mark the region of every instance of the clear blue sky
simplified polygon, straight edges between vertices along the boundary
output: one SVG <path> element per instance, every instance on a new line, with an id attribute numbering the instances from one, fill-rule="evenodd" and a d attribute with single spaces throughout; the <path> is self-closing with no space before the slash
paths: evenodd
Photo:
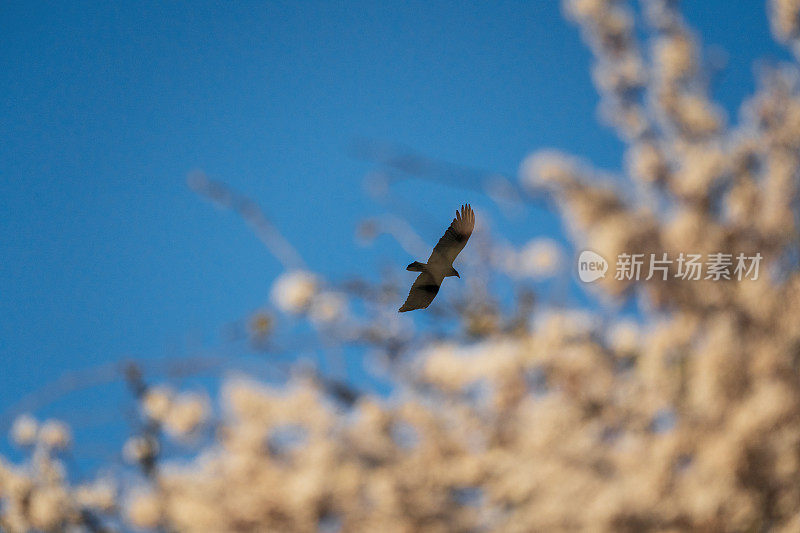
<path id="1" fill-rule="evenodd" d="M 361 182 L 372 166 L 347 154 L 349 142 L 360 137 L 397 141 L 436 158 L 514 174 L 523 156 L 540 147 L 555 147 L 585 156 L 607 170 L 619 169 L 621 146 L 611 131 L 595 121 L 597 99 L 589 77 L 590 57 L 575 27 L 563 20 L 557 2 L 194 2 L 4 2 L 0 9 L 0 412 L 22 395 L 68 371 L 128 357 L 154 357 L 183 352 L 191 339 L 214 339 L 223 325 L 263 305 L 280 267 L 235 214 L 216 210 L 185 187 L 186 173 L 199 168 L 257 200 L 314 269 L 335 280 L 380 266 L 382 257 L 408 259 L 396 244 L 385 238 L 373 250 L 355 246 L 352 233 L 359 219 L 382 212 L 362 191 Z M 730 61 L 713 86 L 727 109 L 753 90 L 752 62 L 758 58 L 785 59 L 787 54 L 771 41 L 762 1 L 696 0 L 685 2 L 686 17 L 702 35 L 703 43 L 726 49 Z M 491 208 L 488 197 L 419 181 L 401 185 L 397 192 L 447 221 L 453 206 L 468 201 Z M 509 240 L 520 243 L 537 234 L 556 231 L 554 218 L 534 212 L 524 225 L 499 226 Z M 424 236 L 433 243 L 441 227 Z"/>

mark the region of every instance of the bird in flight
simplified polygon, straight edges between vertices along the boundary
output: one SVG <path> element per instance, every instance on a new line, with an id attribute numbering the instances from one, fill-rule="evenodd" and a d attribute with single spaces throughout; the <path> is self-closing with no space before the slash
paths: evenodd
<path id="1" fill-rule="evenodd" d="M 445 277 L 453 276 L 460 277 L 459 273 L 452 267 L 455 259 L 465 246 L 474 228 L 475 216 L 470 204 L 462 205 L 460 212 L 456 210 L 456 216 L 444 234 L 434 248 L 426 263 L 414 262 L 407 266 L 408 271 L 421 272 L 412 286 L 409 294 L 404 304 L 398 311 L 402 312 L 427 308 L 436 296 Z"/>

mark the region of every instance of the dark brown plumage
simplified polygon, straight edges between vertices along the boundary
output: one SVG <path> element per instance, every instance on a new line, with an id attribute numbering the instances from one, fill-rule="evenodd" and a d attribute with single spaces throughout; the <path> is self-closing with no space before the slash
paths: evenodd
<path id="1" fill-rule="evenodd" d="M 462 206 L 460 212 L 456 210 L 456 216 L 444 234 L 434 248 L 426 264 L 415 262 L 407 266 L 407 270 L 421 272 L 412 286 L 406 301 L 398 312 L 404 312 L 417 309 L 423 309 L 428 307 L 437 294 L 444 278 L 450 276 L 460 277 L 457 271 L 453 268 L 453 262 L 465 246 L 474 228 L 475 220 L 475 215 L 469 204 Z"/>

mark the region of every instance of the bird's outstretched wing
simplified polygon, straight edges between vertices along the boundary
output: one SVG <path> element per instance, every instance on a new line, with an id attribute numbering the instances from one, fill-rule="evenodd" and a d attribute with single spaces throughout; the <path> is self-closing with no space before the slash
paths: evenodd
<path id="1" fill-rule="evenodd" d="M 475 215 L 469 204 L 462 205 L 460 212 L 456 210 L 456 215 L 449 227 L 434 248 L 431 255 L 428 260 L 428 265 L 445 266 L 449 267 L 465 246 L 474 229 L 475 219 Z"/>
<path id="2" fill-rule="evenodd" d="M 422 272 L 416 279 L 412 286 L 409 294 L 404 304 L 398 311 L 403 312 L 419 309 L 423 309 L 428 307 L 435 297 L 439 290 L 440 286 L 429 272 Z"/>

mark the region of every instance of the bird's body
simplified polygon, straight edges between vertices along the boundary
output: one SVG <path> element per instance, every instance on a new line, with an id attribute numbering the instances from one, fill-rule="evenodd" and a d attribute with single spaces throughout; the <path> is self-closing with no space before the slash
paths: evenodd
<path id="1" fill-rule="evenodd" d="M 420 272 L 412 287 L 408 297 L 399 311 L 404 312 L 417 309 L 427 308 L 436 296 L 445 277 L 453 276 L 460 277 L 458 272 L 453 267 L 453 262 L 464 247 L 474 228 L 475 219 L 474 214 L 469 204 L 461 206 L 461 211 L 456 211 L 456 216 L 442 237 L 432 251 L 427 263 L 414 262 L 409 265 L 406 270 Z"/>

